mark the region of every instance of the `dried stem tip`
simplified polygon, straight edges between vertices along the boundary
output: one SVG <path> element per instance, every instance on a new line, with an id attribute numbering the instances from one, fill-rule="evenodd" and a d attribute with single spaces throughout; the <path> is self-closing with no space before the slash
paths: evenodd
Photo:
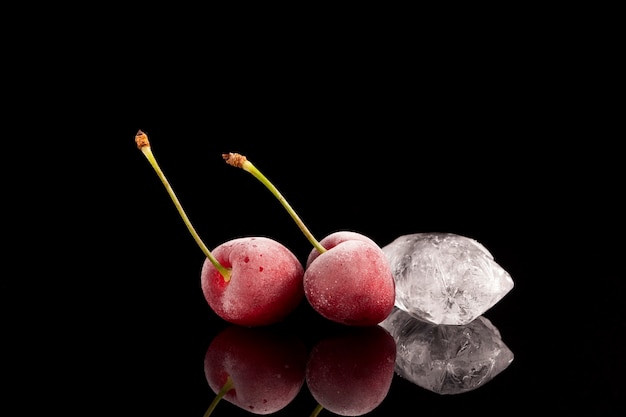
<path id="1" fill-rule="evenodd" d="M 136 135 L 135 137 L 135 141 L 138 148 L 139 149 L 141 149 L 145 147 L 149 147 L 150 145 L 148 138 L 148 136 L 141 130 L 139 130 Z"/>
<path id="2" fill-rule="evenodd" d="M 236 153 L 226 153 L 222 154 L 222 156 L 227 163 L 232 166 L 239 168 L 243 168 L 243 164 L 247 161 L 246 157 L 240 154 Z"/>

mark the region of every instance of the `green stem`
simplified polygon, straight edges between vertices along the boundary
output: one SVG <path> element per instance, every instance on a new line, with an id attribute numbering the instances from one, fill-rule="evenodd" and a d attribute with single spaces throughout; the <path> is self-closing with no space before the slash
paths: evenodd
<path id="1" fill-rule="evenodd" d="M 200 238 L 182 207 L 182 206 L 167 179 L 158 164 L 153 154 L 149 145 L 144 145 L 140 147 L 140 149 L 148 160 L 151 165 L 164 185 L 189 231 L 202 251 L 210 261 L 221 274 L 227 282 L 230 280 L 231 270 L 223 266 L 219 262 L 209 250 Z"/>
<path id="2" fill-rule="evenodd" d="M 314 247 L 317 250 L 321 253 L 325 252 L 326 250 L 315 238 L 291 206 L 276 187 L 249 161 L 247 159 L 242 165 L 242 169 L 250 173 L 270 190 L 273 195 L 277 198 L 304 234 L 309 241 Z"/>
<path id="3" fill-rule="evenodd" d="M 232 377 L 228 376 L 226 381 L 214 399 L 205 413 L 203 417 L 209 417 L 212 413 L 218 404 L 228 391 L 229 391 L 233 388 L 233 384 Z"/>
<path id="4" fill-rule="evenodd" d="M 318 403 L 316 407 L 313 411 L 310 417 L 317 417 L 322 410 L 323 410 L 323 406 L 322 405 Z"/>

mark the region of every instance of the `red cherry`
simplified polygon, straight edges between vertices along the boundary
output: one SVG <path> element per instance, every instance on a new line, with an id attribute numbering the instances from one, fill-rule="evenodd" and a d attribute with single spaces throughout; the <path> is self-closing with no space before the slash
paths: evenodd
<path id="1" fill-rule="evenodd" d="M 323 316 L 338 323 L 355 326 L 367 326 L 379 324 L 392 312 L 395 300 L 395 282 L 386 256 L 380 247 L 368 237 L 355 232 L 344 231 L 333 233 L 319 242 L 314 237 L 297 214 L 275 186 L 243 155 L 236 153 L 222 154 L 226 162 L 231 165 L 243 169 L 251 174 L 265 185 L 281 203 L 313 246 L 313 250 L 309 255 L 303 278 L 305 296 L 313 308 Z"/>
<path id="2" fill-rule="evenodd" d="M 396 345 L 392 336 L 383 328 L 378 326 L 348 328 L 339 335 L 325 338 L 316 343 L 310 353 L 306 369 L 306 383 L 311 394 L 319 404 L 318 409 L 323 408 L 341 416 L 360 416 L 372 411 L 381 404 L 388 392 L 394 375 L 396 351 Z"/>
<path id="3" fill-rule="evenodd" d="M 135 137 L 137 146 L 148 160 L 161 180 L 189 231 L 200 248 L 206 256 L 201 273 L 202 291 L 209 305 L 218 316 L 231 323 L 247 326 L 269 325 L 281 320 L 294 310 L 304 297 L 302 280 L 304 271 L 303 266 L 293 253 L 280 243 L 265 237 L 246 237 L 231 240 L 218 246 L 213 254 L 204 244 L 193 227 L 173 190 L 154 157 L 147 135 L 140 130 Z"/>
<path id="4" fill-rule="evenodd" d="M 303 268 L 300 262 L 292 252 L 279 242 L 265 237 L 244 237 L 225 242 L 214 249 L 213 254 L 222 266 L 232 269 L 230 280 L 226 282 L 222 275 L 208 259 L 204 262 L 201 274 L 202 291 L 209 305 L 216 314 L 228 322 L 244 326 L 258 326 L 272 324 L 282 320 L 296 308 L 304 297 L 303 288 Z"/>
<path id="5" fill-rule="evenodd" d="M 373 240 L 359 233 L 347 231 L 338 231 L 326 237 L 319 242 L 327 250 L 321 253 L 316 249 L 312 250 L 308 258 L 304 275 L 304 290 L 307 300 L 316 311 L 328 319 L 343 324 L 355 326 L 368 326 L 380 323 L 392 312 L 395 299 L 395 284 L 389 264 L 382 250 Z"/>
<path id="6" fill-rule="evenodd" d="M 304 384 L 307 358 L 307 349 L 303 341 L 291 333 L 280 332 L 268 327 L 250 328 L 232 325 L 219 332 L 211 342 L 205 355 L 204 364 L 205 376 L 210 387 L 217 394 L 205 416 L 210 414 L 220 400 L 223 399 L 253 414 L 271 414 L 284 408 L 296 397 Z"/>

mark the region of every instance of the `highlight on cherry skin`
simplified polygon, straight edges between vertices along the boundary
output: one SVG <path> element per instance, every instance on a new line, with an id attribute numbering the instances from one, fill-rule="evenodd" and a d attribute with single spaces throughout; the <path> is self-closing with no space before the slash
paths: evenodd
<path id="1" fill-rule="evenodd" d="M 295 399 L 304 384 L 306 364 L 308 357 L 308 352 L 305 344 L 297 335 L 274 329 L 270 326 L 252 328 L 234 325 L 230 325 L 218 333 L 210 343 L 204 358 L 204 371 L 207 381 L 215 396 L 204 416 L 209 417 L 223 399 L 230 403 L 253 414 L 273 414 L 284 408 Z"/>
<path id="2" fill-rule="evenodd" d="M 287 211 L 313 247 L 308 257 L 303 278 L 303 285 L 306 299 L 317 312 L 329 320 L 352 326 L 367 326 L 379 324 L 392 312 L 395 300 L 395 283 L 390 266 L 381 247 L 370 238 L 355 231 L 340 231 L 332 233 L 320 241 L 316 239 L 278 189 L 243 155 L 236 153 L 223 154 L 224 160 L 230 165 L 243 169 L 251 174 L 271 191 Z"/>
<path id="3" fill-rule="evenodd" d="M 135 137 L 136 144 L 145 156 L 163 184 L 192 236 L 206 257 L 200 273 L 203 294 L 210 308 L 220 317 L 230 323 L 245 326 L 265 326 L 281 321 L 295 309 L 304 297 L 303 284 L 304 267 L 298 259 L 285 245 L 268 237 L 241 237 L 222 243 L 210 251 L 199 236 L 182 207 L 170 184 L 153 155 L 148 137 L 143 131 L 139 130 Z"/>

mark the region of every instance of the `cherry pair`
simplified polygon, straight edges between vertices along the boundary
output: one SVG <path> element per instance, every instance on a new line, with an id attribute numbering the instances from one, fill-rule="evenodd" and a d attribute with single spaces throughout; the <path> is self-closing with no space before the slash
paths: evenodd
<path id="1" fill-rule="evenodd" d="M 330 234 L 320 241 L 316 240 L 286 200 L 274 186 L 245 156 L 235 153 L 223 154 L 224 160 L 230 165 L 244 169 L 264 184 L 281 203 L 313 246 L 304 266 L 286 246 L 268 237 L 241 237 L 222 243 L 210 251 L 198 236 L 155 158 L 146 134 L 140 130 L 135 137 L 137 147 L 142 151 L 165 186 L 185 224 L 206 257 L 201 272 L 202 291 L 211 309 L 224 320 L 234 324 L 251 327 L 273 324 L 286 318 L 299 304 L 304 296 L 317 312 L 329 320 L 351 326 L 366 326 L 378 324 L 391 313 L 395 299 L 395 285 L 390 267 L 382 250 L 372 239 L 354 231 L 340 231 Z"/>

